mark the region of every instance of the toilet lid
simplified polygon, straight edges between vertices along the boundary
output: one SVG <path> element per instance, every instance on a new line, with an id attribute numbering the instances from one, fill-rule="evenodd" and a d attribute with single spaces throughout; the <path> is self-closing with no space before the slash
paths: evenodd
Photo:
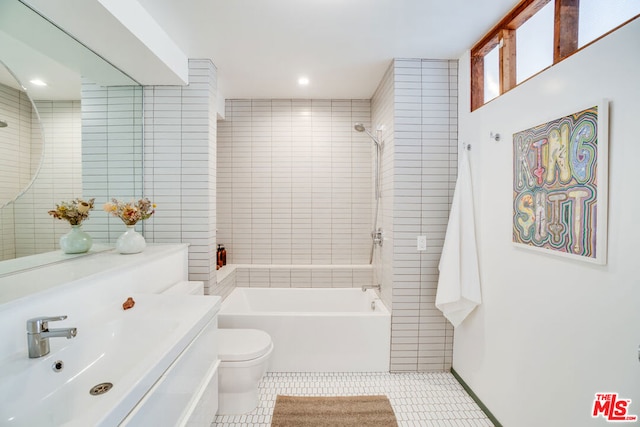
<path id="1" fill-rule="evenodd" d="M 245 361 L 255 359 L 267 353 L 271 346 L 271 337 L 264 331 L 252 329 L 218 329 L 219 336 L 219 357 L 220 361 Z"/>

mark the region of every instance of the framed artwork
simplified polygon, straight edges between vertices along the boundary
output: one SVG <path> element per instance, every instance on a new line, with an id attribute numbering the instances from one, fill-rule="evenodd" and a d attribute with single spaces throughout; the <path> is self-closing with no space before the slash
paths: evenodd
<path id="1" fill-rule="evenodd" d="M 606 264 L 608 161 L 608 101 L 603 101 L 596 105 L 513 134 L 513 241 L 516 245 L 552 254 L 600 264 Z"/>

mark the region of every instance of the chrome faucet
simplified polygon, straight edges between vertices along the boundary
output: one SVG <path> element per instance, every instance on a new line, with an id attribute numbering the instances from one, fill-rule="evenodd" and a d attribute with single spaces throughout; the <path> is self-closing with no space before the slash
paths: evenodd
<path id="1" fill-rule="evenodd" d="M 77 332 L 77 328 L 48 329 L 48 322 L 53 321 L 60 321 L 66 319 L 66 315 L 62 316 L 44 317 L 34 318 L 27 320 L 27 337 L 29 358 L 37 358 L 47 355 L 50 351 L 49 338 L 56 337 L 63 337 L 70 339 L 76 336 Z"/>
<path id="2" fill-rule="evenodd" d="M 381 285 L 379 284 L 375 285 L 363 285 L 361 289 L 362 289 L 362 292 L 366 292 L 367 289 L 374 289 L 380 292 L 381 290 Z"/>

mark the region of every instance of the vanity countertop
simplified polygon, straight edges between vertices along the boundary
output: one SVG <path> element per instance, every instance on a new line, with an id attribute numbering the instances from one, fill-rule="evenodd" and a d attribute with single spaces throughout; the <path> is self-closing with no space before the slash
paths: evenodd
<path id="1" fill-rule="evenodd" d="M 107 273 L 112 270 L 125 268 L 146 263 L 175 252 L 183 251 L 189 244 L 148 244 L 146 248 L 142 253 L 125 255 L 119 254 L 114 249 L 105 247 L 80 257 L 70 257 L 58 251 L 33 256 L 28 258 L 40 257 L 44 262 L 21 270 L 13 274 L 0 275 L 0 304 L 2 304 L 58 286 L 97 275 Z"/>

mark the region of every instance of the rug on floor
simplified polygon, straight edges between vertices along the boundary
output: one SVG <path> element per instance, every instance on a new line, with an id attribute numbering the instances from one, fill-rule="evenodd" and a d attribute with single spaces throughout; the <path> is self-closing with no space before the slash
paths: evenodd
<path id="1" fill-rule="evenodd" d="M 287 396 L 277 395 L 271 423 L 271 427 L 365 427 L 393 427 L 397 426 L 396 418 L 387 396 L 382 395 L 376 396 L 345 396 L 325 397 Z"/>

